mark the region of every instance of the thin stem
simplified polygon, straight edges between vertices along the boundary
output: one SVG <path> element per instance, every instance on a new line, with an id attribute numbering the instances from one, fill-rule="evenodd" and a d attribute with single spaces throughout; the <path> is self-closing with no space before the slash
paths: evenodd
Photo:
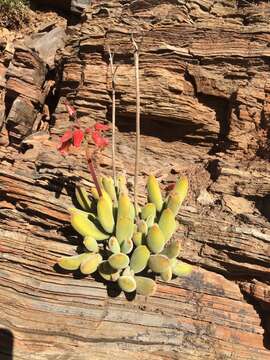
<path id="1" fill-rule="evenodd" d="M 139 72 L 139 50 L 137 44 L 134 39 L 132 34 L 131 39 L 135 50 L 134 53 L 135 77 L 136 87 L 136 151 L 135 166 L 134 187 L 134 203 L 135 207 L 136 215 L 138 215 L 138 183 L 139 171 L 140 149 L 140 93 Z"/>
<path id="2" fill-rule="evenodd" d="M 111 52 L 109 45 L 108 48 L 110 62 L 110 66 L 112 82 L 112 162 L 113 174 L 114 184 L 116 184 L 116 163 L 115 165 L 116 159 L 115 140 L 115 128 L 116 114 L 115 95 L 115 76 L 117 68 L 114 68 L 113 61 L 113 56 Z"/>
<path id="3" fill-rule="evenodd" d="M 88 165 L 89 171 L 91 175 L 97 190 L 100 197 L 102 196 L 102 192 L 97 178 L 95 169 L 93 163 L 91 155 L 89 150 L 87 146 L 86 151 L 86 157 Z"/>

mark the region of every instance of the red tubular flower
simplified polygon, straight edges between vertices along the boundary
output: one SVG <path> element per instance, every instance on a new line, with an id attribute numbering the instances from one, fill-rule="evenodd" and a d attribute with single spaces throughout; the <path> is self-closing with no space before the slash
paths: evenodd
<path id="1" fill-rule="evenodd" d="M 71 147 L 71 142 L 69 141 L 65 142 L 63 142 L 58 148 L 59 152 L 63 155 L 67 155 L 69 151 L 70 145 Z"/>
<path id="2" fill-rule="evenodd" d="M 97 147 L 97 148 L 101 149 L 101 150 L 105 148 L 109 143 L 108 139 L 107 139 L 100 135 L 100 132 L 96 130 L 92 132 L 92 138 L 94 142 Z"/>
<path id="3" fill-rule="evenodd" d="M 73 118 L 76 118 L 76 110 L 66 101 L 64 101 L 64 103 L 68 112 L 69 116 Z"/>
<path id="4" fill-rule="evenodd" d="M 65 132 L 60 141 L 62 142 L 58 148 L 58 149 L 62 155 L 66 155 L 69 151 L 69 149 L 72 144 L 76 147 L 79 148 L 84 138 L 84 132 L 80 129 L 79 128 L 74 130 L 69 129 Z"/>
<path id="5" fill-rule="evenodd" d="M 64 134 L 61 139 L 61 143 L 58 149 L 62 155 L 66 155 L 68 152 L 71 145 L 78 148 L 80 147 L 83 141 L 85 134 L 91 134 L 94 143 L 99 150 L 103 150 L 109 143 L 108 139 L 107 139 L 101 135 L 103 131 L 109 130 L 109 126 L 101 123 L 97 123 L 92 127 L 87 128 L 84 133 L 80 128 L 79 125 L 76 121 L 73 125 L 73 129 L 68 129 Z M 76 111 L 67 103 L 65 103 L 70 116 L 76 116 Z"/>
<path id="6" fill-rule="evenodd" d="M 74 146 L 79 148 L 80 147 L 84 137 L 84 132 L 80 129 L 76 129 L 75 131 L 74 129 L 73 136 L 73 144 Z"/>
<path id="7" fill-rule="evenodd" d="M 61 138 L 61 144 L 65 143 L 72 139 L 73 134 L 71 129 L 68 129 Z"/>
<path id="8" fill-rule="evenodd" d="M 95 129 L 95 130 L 100 131 L 106 131 L 110 129 L 110 127 L 108 125 L 100 123 L 97 123 L 94 125 Z"/>
<path id="9" fill-rule="evenodd" d="M 71 129 L 68 129 L 61 138 L 60 140 L 61 142 L 60 147 L 59 145 L 58 149 L 62 155 L 66 155 L 68 153 L 70 146 L 72 142 L 73 133 Z"/>

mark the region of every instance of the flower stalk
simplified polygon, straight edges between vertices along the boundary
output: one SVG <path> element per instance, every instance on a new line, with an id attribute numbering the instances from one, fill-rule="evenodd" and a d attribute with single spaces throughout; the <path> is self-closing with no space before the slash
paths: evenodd
<path id="1" fill-rule="evenodd" d="M 102 195 L 102 193 L 100 185 L 98 181 L 95 169 L 93 163 L 92 156 L 89 150 L 88 145 L 86 148 L 86 157 L 88 165 L 88 168 L 91 175 L 94 183 L 96 187 L 99 197 L 103 196 Z"/>
<path id="2" fill-rule="evenodd" d="M 88 163 L 88 168 L 93 180 L 100 198 L 102 196 L 102 192 L 96 173 L 93 161 L 93 154 L 97 155 L 98 151 L 102 152 L 109 143 L 108 139 L 103 136 L 102 133 L 110 129 L 108 125 L 96 122 L 93 127 L 88 128 L 83 131 L 80 127 L 77 117 L 77 113 L 75 109 L 65 100 L 65 105 L 70 117 L 73 122 L 72 128 L 67 130 L 66 131 L 60 140 L 60 144 L 58 147 L 58 149 L 62 155 L 68 155 L 71 146 L 78 148 L 80 148 L 85 138 L 86 141 L 86 148 L 85 146 L 87 165 Z M 91 138 L 94 143 L 96 147 L 96 150 L 91 152 L 89 148 L 91 142 Z"/>
<path id="3" fill-rule="evenodd" d="M 115 131 L 116 113 L 115 94 L 116 93 L 115 88 L 115 79 L 116 75 L 117 67 L 115 69 L 113 62 L 113 53 L 112 55 L 109 45 L 108 47 L 109 58 L 110 64 L 111 77 L 112 89 L 112 165 L 113 177 L 115 184 L 116 182 L 116 157 L 115 138 Z"/>
<path id="4" fill-rule="evenodd" d="M 138 184 L 139 172 L 140 150 L 140 92 L 139 71 L 139 51 L 138 46 L 132 34 L 131 36 L 131 40 L 134 48 L 134 57 L 135 73 L 135 77 L 136 99 L 136 147 L 135 164 L 134 185 L 134 201 L 136 216 L 138 216 Z"/>

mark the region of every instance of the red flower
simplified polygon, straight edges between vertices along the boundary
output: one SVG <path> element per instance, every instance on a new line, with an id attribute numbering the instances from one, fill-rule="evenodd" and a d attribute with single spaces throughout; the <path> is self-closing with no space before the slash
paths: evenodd
<path id="1" fill-rule="evenodd" d="M 84 137 L 84 134 L 82 130 L 78 128 L 74 130 L 69 129 L 65 132 L 60 141 L 61 141 L 61 143 L 58 149 L 62 155 L 66 155 L 68 153 L 69 149 L 72 144 L 76 147 L 78 148 L 80 147 Z"/>
<path id="2" fill-rule="evenodd" d="M 65 143 L 66 142 L 67 142 L 72 139 L 73 133 L 71 129 L 68 129 L 64 134 L 61 139 L 61 144 Z"/>
<path id="3" fill-rule="evenodd" d="M 80 129 L 76 129 L 75 131 L 74 129 L 73 136 L 73 144 L 74 146 L 79 148 L 80 147 L 84 137 L 84 132 Z"/>
<path id="4" fill-rule="evenodd" d="M 98 123 L 98 122 L 93 125 L 95 126 L 90 127 L 85 130 L 86 134 L 91 134 L 93 142 L 97 147 L 99 149 L 103 150 L 109 143 L 108 139 L 102 136 L 102 132 L 105 131 L 109 130 L 110 128 L 108 125 L 100 123 Z"/>
<path id="5" fill-rule="evenodd" d="M 103 149 L 107 146 L 108 146 L 109 142 L 108 139 L 107 139 L 102 136 L 101 136 L 100 132 L 96 130 L 92 132 L 92 138 L 95 144 L 98 148 L 102 150 Z"/>
<path id="6" fill-rule="evenodd" d="M 73 124 L 74 129 L 68 129 L 64 134 L 61 139 L 61 143 L 58 149 L 62 155 L 66 155 L 68 152 L 71 145 L 72 145 L 78 148 L 80 147 L 84 138 L 85 134 L 92 134 L 91 135 L 94 143 L 98 149 L 103 150 L 109 143 L 108 139 L 102 136 L 102 131 L 106 131 L 109 130 L 109 126 L 101 123 L 97 123 L 92 127 L 85 129 L 85 133 L 79 127 L 78 122 Z M 67 103 L 66 104 L 67 108 L 69 112 L 70 116 L 73 114 L 77 115 L 76 114 L 75 110 Z M 69 111 L 71 109 L 75 113 Z"/>
<path id="7" fill-rule="evenodd" d="M 97 123 L 94 125 L 95 129 L 95 130 L 100 131 L 106 131 L 110 129 L 110 127 L 108 125 L 100 123 Z"/>
<path id="8" fill-rule="evenodd" d="M 70 145 L 71 147 L 71 142 L 68 141 L 63 143 L 58 147 L 59 152 L 63 155 L 67 155 L 69 151 Z"/>
<path id="9" fill-rule="evenodd" d="M 67 102 L 69 101 L 64 101 L 64 103 L 68 112 L 70 117 L 75 118 L 76 118 L 76 110 Z"/>
<path id="10" fill-rule="evenodd" d="M 86 128 L 85 131 L 86 133 L 90 134 L 95 130 L 99 132 L 106 131 L 108 131 L 110 129 L 109 125 L 104 124 L 100 123 L 96 122 L 98 123 L 96 123 L 91 127 Z"/>

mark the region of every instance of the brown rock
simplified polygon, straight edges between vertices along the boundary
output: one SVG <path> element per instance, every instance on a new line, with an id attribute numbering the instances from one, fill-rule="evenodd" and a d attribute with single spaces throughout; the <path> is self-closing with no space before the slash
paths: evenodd
<path id="1" fill-rule="evenodd" d="M 27 46 L 35 50 L 39 55 L 39 56 L 43 61 L 50 68 L 55 68 L 55 60 L 56 52 L 60 49 L 64 47 L 65 43 L 66 34 L 64 29 L 60 27 L 55 27 L 55 28 L 46 33 L 38 33 L 28 39 L 24 42 Z"/>
<path id="2" fill-rule="evenodd" d="M 226 207 L 231 211 L 236 214 L 240 214 L 253 213 L 254 209 L 254 207 L 252 203 L 244 198 L 240 197 L 237 197 L 229 195 L 224 195 L 223 199 L 225 207 Z"/>
<path id="3" fill-rule="evenodd" d="M 28 99 L 21 97 L 17 97 L 13 103 L 10 111 L 8 116 L 6 120 L 6 126 L 9 132 L 10 138 L 17 143 L 19 143 L 26 136 L 30 134 L 36 115 L 36 111 L 32 103 Z"/>

